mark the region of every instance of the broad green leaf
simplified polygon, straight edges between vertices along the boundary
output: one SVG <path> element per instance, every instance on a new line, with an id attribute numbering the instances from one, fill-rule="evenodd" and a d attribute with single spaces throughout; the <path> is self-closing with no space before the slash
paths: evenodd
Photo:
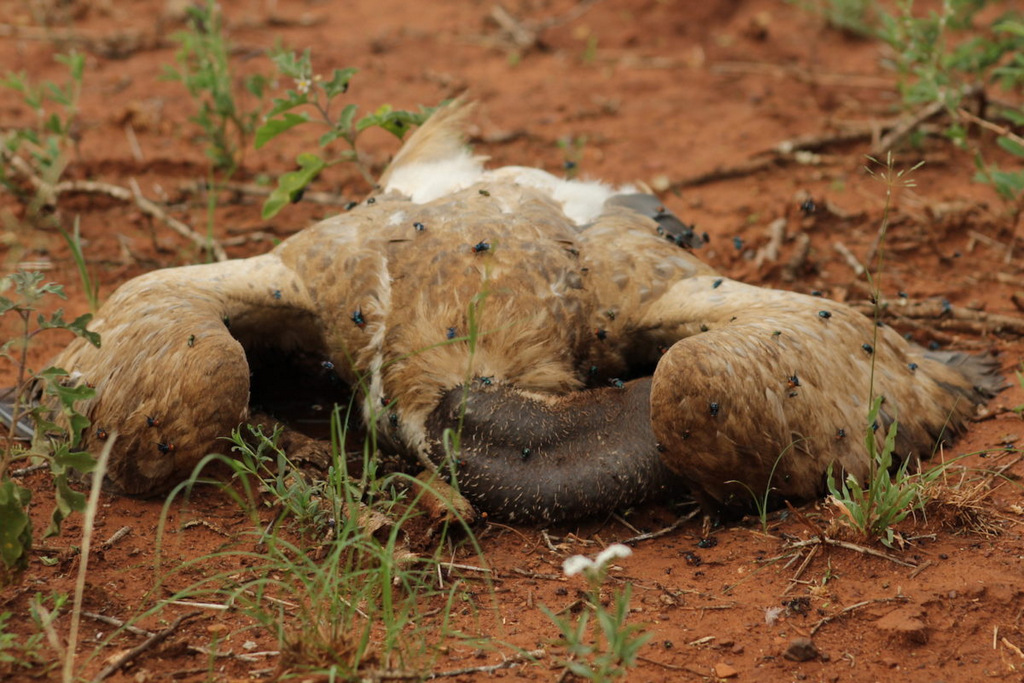
<path id="1" fill-rule="evenodd" d="M 84 54 L 72 50 L 69 54 L 55 56 L 57 61 L 68 66 L 71 77 L 77 81 L 81 81 L 83 76 L 85 63 Z"/>
<path id="2" fill-rule="evenodd" d="M 65 472 L 69 469 L 73 469 L 83 474 L 88 473 L 94 470 L 96 465 L 96 460 L 91 453 L 84 451 L 72 451 L 68 449 L 58 449 L 53 455 L 53 464 L 61 473 Z"/>
<path id="3" fill-rule="evenodd" d="M 254 141 L 254 145 L 257 150 L 269 141 L 284 132 L 290 129 L 309 121 L 308 115 L 285 112 L 282 118 L 275 118 L 267 120 L 255 133 Z"/>
<path id="4" fill-rule="evenodd" d="M 309 99 L 307 95 L 288 90 L 286 93 L 286 98 L 275 98 L 273 101 L 273 106 L 266 116 L 269 119 L 301 105 L 308 103 Z"/>
<path id="5" fill-rule="evenodd" d="M 61 524 L 72 512 L 85 510 L 86 498 L 85 494 L 75 491 L 68 486 L 67 476 L 63 474 L 54 478 L 55 494 L 55 505 L 52 512 L 50 522 L 44 533 L 44 537 L 51 537 L 59 534 Z"/>
<path id="6" fill-rule="evenodd" d="M 997 139 L 997 144 L 1005 150 L 1014 155 L 1021 158 L 1024 158 L 1024 145 L 1006 136 L 1002 136 Z"/>
<path id="7" fill-rule="evenodd" d="M 346 136 L 346 131 L 339 128 L 335 128 L 322 135 L 318 140 L 318 144 L 321 148 L 326 146 L 338 139 Z"/>
<path id="8" fill-rule="evenodd" d="M 358 71 L 353 68 L 346 68 L 344 69 L 335 69 L 330 80 L 323 83 L 323 87 L 328 99 L 335 97 L 336 95 L 343 94 L 348 90 L 350 80 Z"/>
<path id="9" fill-rule="evenodd" d="M 88 330 L 87 326 L 93 317 L 92 313 L 87 313 L 80 316 L 73 321 L 67 324 L 66 328 L 78 336 L 85 339 L 96 348 L 101 348 L 101 339 L 98 333 Z"/>
<path id="10" fill-rule="evenodd" d="M 1008 18 L 998 22 L 992 26 L 992 30 L 996 32 L 1004 32 L 1024 38 L 1024 21 L 1020 21 Z"/>
<path id="11" fill-rule="evenodd" d="M 31 491 L 18 485 L 10 480 L 0 481 L 0 559 L 8 569 L 18 570 L 27 564 L 26 552 L 31 546 L 31 522 L 26 512 L 31 496 Z"/>
<path id="12" fill-rule="evenodd" d="M 296 159 L 300 167 L 298 170 L 283 174 L 278 181 L 278 185 L 265 202 L 262 211 L 262 218 L 269 219 L 276 215 L 285 205 L 297 201 L 303 191 L 318 175 L 326 167 L 326 162 L 319 156 L 309 153 L 302 153 Z"/>
<path id="13" fill-rule="evenodd" d="M 347 132 L 351 132 L 353 129 L 353 121 L 358 108 L 358 106 L 354 104 L 348 104 L 343 110 L 338 120 L 336 127 L 339 130 Z"/>
<path id="14" fill-rule="evenodd" d="M 307 48 L 300 56 L 293 52 L 279 52 L 272 56 L 272 60 L 280 71 L 285 75 L 295 79 L 307 76 L 311 73 L 311 51 Z"/>

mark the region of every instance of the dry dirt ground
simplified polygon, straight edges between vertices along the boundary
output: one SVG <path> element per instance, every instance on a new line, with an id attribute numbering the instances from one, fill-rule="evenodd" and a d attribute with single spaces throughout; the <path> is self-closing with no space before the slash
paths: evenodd
<path id="1" fill-rule="evenodd" d="M 358 67 L 348 98 L 366 109 L 385 103 L 409 109 L 464 93 L 478 102 L 472 143 L 494 163 L 531 165 L 562 173 L 568 140 L 581 175 L 616 182 L 646 181 L 662 192 L 667 206 L 711 236 L 702 256 L 738 279 L 858 302 L 866 299 L 865 277 L 853 269 L 872 255 L 886 200 L 886 186 L 863 170 L 878 135 L 904 114 L 881 44 L 844 35 L 796 4 L 772 0 L 607 0 L 583 7 L 567 0 L 520 0 L 506 4 L 520 31 L 498 24 L 491 0 L 348 0 L 222 0 L 236 70 L 273 73 L 265 53 L 276 45 L 311 50 L 317 68 Z M 951 681 L 1024 678 L 1022 495 L 1019 480 L 1023 393 L 1015 381 L 944 457 L 966 454 L 967 479 L 981 481 L 986 534 L 937 512 L 900 525 L 906 546 L 885 552 L 898 561 L 832 545 L 793 547 L 837 517 L 825 503 L 770 517 L 768 533 L 753 519 L 713 530 L 714 546 L 702 542 L 699 517 L 655 539 L 636 542 L 609 586 L 634 585 L 631 620 L 653 634 L 629 680 Z M 182 3 L 148 0 L 105 2 L 0 1 L 0 65 L 38 80 L 64 81 L 54 55 L 73 47 L 86 54 L 84 88 L 67 177 L 136 186 L 182 222 L 205 232 L 208 165 L 182 85 L 159 78 L 163 65 L 173 63 Z M 995 316 L 1016 317 L 1015 294 L 1024 288 L 1022 249 L 1005 206 L 989 187 L 972 182 L 973 157 L 934 137 L 915 147 L 900 143 L 893 149 L 898 169 L 927 162 L 893 198 L 882 291 L 897 311 L 952 303 L 954 315 L 894 319 L 892 323 L 922 343 L 973 351 L 996 350 L 1011 381 L 1024 352 L 1020 333 L 996 330 Z M 560 575 L 564 557 L 672 525 L 677 510 L 656 506 L 629 515 L 633 530 L 614 517 L 547 529 L 480 525 L 482 558 L 462 549 L 455 561 L 492 567 L 490 585 L 458 570 L 480 611 L 455 611 L 455 626 L 492 643 L 490 648 L 455 641 L 434 643 L 420 674 L 500 663 L 518 648 L 547 650 L 539 662 L 455 677 L 559 680 L 557 631 L 538 606 L 558 610 L 575 602 L 584 583 Z M 194 246 L 132 203 L 97 194 L 70 193 L 60 198 L 58 215 L 65 226 L 80 218 L 85 254 L 104 296 L 133 275 L 201 259 Z M 154 541 L 161 503 L 103 496 L 97 526 L 100 541 L 127 525 L 129 534 L 91 557 L 84 607 L 92 612 L 127 621 L 167 593 L 166 583 L 155 596 Z M 274 674 L 277 657 L 210 659 L 186 648 L 219 642 L 220 651 L 275 651 L 279 643 L 235 612 L 210 611 L 186 623 L 109 680 L 229 680 Z M 227 190 L 217 196 L 212 232 L 232 257 L 250 256 L 341 207 L 303 201 L 268 221 L 260 219 L 260 196 Z M 56 232 L 31 227 L 19 202 L 1 194 L 3 269 L 44 268 L 48 278 L 67 285 L 72 314 L 89 310 L 68 250 Z M 38 631 L 27 614 L 31 594 L 72 590 L 83 520 L 74 515 L 59 537 L 39 541 L 23 583 L 0 592 L 0 610 L 14 613 L 7 630 L 22 638 Z M 227 498 L 210 489 L 187 507 L 172 507 L 161 570 L 221 548 L 244 520 Z M 233 181 L 250 184 L 290 169 L 304 143 L 284 139 L 247 154 Z M 79 648 L 85 678 L 96 675 L 109 655 L 138 645 L 145 637 L 124 632 L 106 649 L 97 644 L 113 627 L 86 619 Z M 352 200 L 369 190 L 352 167 L 338 166 L 310 189 Z M 48 474 L 27 475 L 38 529 L 49 511 Z M 0 128 L 34 123 L 15 94 L 0 96 Z M 386 134 L 364 139 L 362 150 L 378 171 L 398 146 Z M 784 656 L 792 641 L 811 637 L 820 655 L 803 663 Z M 140 625 L 157 632 L 190 608 L 169 606 Z M 801 158 L 780 151 L 781 142 L 821 137 Z M 31 366 L 38 368 L 65 339 L 36 345 Z M 991 133 L 976 130 L 972 139 L 986 154 L 997 155 Z M 40 670 L 0 670 L 0 678 L 29 679 Z M 16 369 L 0 365 L 0 385 L 12 383 Z M 773 242 L 770 225 L 785 218 L 785 234 Z M 808 196 L 819 209 L 807 216 L 799 208 Z"/>

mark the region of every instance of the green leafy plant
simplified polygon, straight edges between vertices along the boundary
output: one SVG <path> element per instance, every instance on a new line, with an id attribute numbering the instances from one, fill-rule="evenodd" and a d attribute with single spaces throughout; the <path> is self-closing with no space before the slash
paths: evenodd
<path id="1" fill-rule="evenodd" d="M 904 102 L 912 108 L 937 102 L 949 116 L 945 134 L 960 147 L 969 147 L 969 129 L 973 124 L 998 132 L 998 145 L 1018 160 L 1024 160 L 1024 141 L 1009 128 L 995 123 L 994 119 L 1003 118 L 1012 126 L 1024 125 L 1024 107 L 1008 104 L 988 107 L 972 114 L 970 102 L 992 99 L 987 93 L 988 85 L 997 83 L 1007 90 L 1020 90 L 1024 83 L 1024 20 L 1019 12 L 1005 13 L 985 28 L 974 25 L 977 15 L 988 3 L 983 0 L 944 0 L 939 9 L 923 13 L 916 13 L 913 0 L 901 0 L 895 13 L 881 12 L 880 36 L 892 49 L 891 65 L 899 77 L 899 89 Z M 1005 171 L 986 160 L 976 148 L 977 180 L 992 184 L 1004 199 L 1014 205 L 1014 213 L 1019 214 L 1024 193 L 1024 171 Z"/>
<path id="2" fill-rule="evenodd" d="M 895 421 L 888 427 L 883 446 L 879 448 L 874 433 L 883 397 L 876 397 L 868 416 L 868 427 L 865 437 L 865 443 L 872 466 L 868 481 L 860 482 L 851 473 L 839 482 L 830 464 L 826 479 L 831 503 L 838 508 L 844 521 L 866 538 L 881 540 L 886 547 L 892 547 L 895 537 L 894 525 L 902 521 L 914 510 L 923 509 L 924 503 L 921 484 L 923 475 L 911 473 L 908 469 L 911 461 L 905 458 L 891 474 L 898 425 Z"/>
<path id="3" fill-rule="evenodd" d="M 879 9 L 877 0 L 786 0 L 805 10 L 820 15 L 828 26 L 854 37 L 865 38 L 876 37 L 878 32 L 878 15 Z"/>
<path id="4" fill-rule="evenodd" d="M 212 454 L 197 466 L 192 478 L 168 498 L 158 535 L 162 537 L 167 512 L 196 484 L 212 483 L 235 501 L 253 523 L 238 545 L 213 556 L 191 560 L 170 570 L 170 576 L 193 576 L 198 572 L 203 578 L 176 592 L 171 598 L 223 603 L 247 616 L 255 628 L 271 634 L 280 642 L 282 671 L 320 673 L 342 680 L 356 679 L 367 669 L 429 670 L 436 656 L 436 643 L 453 639 L 476 642 L 448 627 L 448 615 L 457 606 L 471 603 L 464 580 L 438 581 L 451 557 L 441 557 L 442 550 L 460 541 L 444 532 L 437 539 L 435 552 L 415 553 L 406 544 L 406 529 L 420 514 L 413 502 L 425 489 L 402 473 L 382 477 L 374 465 L 375 450 L 365 449 L 361 476 L 351 476 L 341 444 L 346 440 L 340 408 L 333 412 L 331 465 L 326 476 L 311 483 L 284 455 L 276 442 L 279 433 L 251 427 L 231 438 L 236 458 Z M 233 471 L 232 483 L 203 479 L 202 474 L 212 463 L 222 463 Z M 219 566 L 240 564 L 245 571 L 212 572 L 196 571 L 212 559 Z M 479 554 L 479 549 L 467 524 L 456 520 L 463 543 Z M 424 604 L 436 605 L 436 615 L 424 616 Z M 268 510 L 274 511 L 269 525 L 264 521 Z"/>
<path id="5" fill-rule="evenodd" d="M 590 680 L 607 681 L 623 677 L 635 663 L 640 650 L 652 636 L 644 632 L 640 626 L 627 624 L 632 587 L 628 584 L 620 591 L 614 591 L 610 600 L 611 608 L 606 608 L 601 601 L 601 590 L 612 562 L 617 559 L 630 556 L 633 551 L 621 544 L 613 544 L 603 550 L 593 559 L 580 555 L 570 556 L 563 564 L 563 572 L 570 577 L 582 573 L 588 582 L 587 600 L 579 619 L 564 618 L 541 605 L 542 611 L 552 620 L 559 630 L 568 655 L 562 663 L 573 675 Z M 592 630 L 592 636 L 588 638 L 588 630 Z"/>
<path id="6" fill-rule="evenodd" d="M 1011 39 L 1004 42 L 1008 46 L 999 65 L 991 72 L 1005 90 L 1024 90 L 1024 18 L 1017 16 L 1005 18 L 994 25 L 992 31 L 998 35 L 1008 35 Z M 975 155 L 978 172 L 976 180 L 990 183 L 1004 199 L 1013 204 L 1018 218 L 1024 207 L 1024 170 L 1003 170 L 995 162 L 986 162 L 979 153 Z M 1008 127 L 994 126 L 986 126 L 998 133 L 997 144 L 1015 159 L 1018 164 L 1024 164 L 1024 139 Z M 1024 125 L 1024 105 L 1015 108 L 1005 107 L 1002 112 L 1003 117 L 1013 126 L 1019 128 Z"/>
<path id="7" fill-rule="evenodd" d="M 336 99 L 348 92 L 350 81 L 357 71 L 351 68 L 334 69 L 330 77 L 325 78 L 313 72 L 310 50 L 301 53 L 281 52 L 272 58 L 280 74 L 294 80 L 295 90 L 288 89 L 284 97 L 276 98 L 264 124 L 256 131 L 254 143 L 259 148 L 283 133 L 305 124 L 314 123 L 327 129 L 318 139 L 317 144 L 322 149 L 340 139 L 349 147 L 330 159 L 311 152 L 302 153 L 297 158 L 298 169 L 280 176 L 277 186 L 263 205 L 263 218 L 271 218 L 289 203 L 298 201 L 306 187 L 327 167 L 340 162 L 354 162 L 366 181 L 372 186 L 376 186 L 376 180 L 360 156 L 356 145 L 359 134 L 370 127 L 378 127 L 402 139 L 408 131 L 424 122 L 435 109 L 423 108 L 417 113 L 394 109 L 389 105 L 382 105 L 374 112 L 357 118 L 358 106 L 350 103 L 338 110 L 332 110 Z"/>
<path id="8" fill-rule="evenodd" d="M 47 81 L 37 85 L 32 83 L 24 73 L 9 73 L 0 81 L 0 85 L 17 93 L 35 115 L 36 125 L 18 128 L 0 136 L 0 184 L 17 196 L 27 197 L 30 214 L 34 219 L 41 219 L 43 208 L 52 206 L 55 198 L 44 189 L 57 183 L 69 162 L 69 143 L 77 142 L 76 123 L 85 63 L 84 56 L 74 51 L 66 55 L 59 55 L 55 58 L 68 68 L 68 78 L 64 86 Z M 39 183 L 27 195 L 22 183 L 26 179 Z"/>
<path id="9" fill-rule="evenodd" d="M 230 176 L 238 167 L 243 153 L 259 122 L 259 106 L 246 111 L 236 94 L 235 79 L 229 60 L 230 46 L 224 35 L 223 19 L 217 3 L 212 0 L 189 5 L 185 13 L 189 29 L 171 36 L 180 45 L 176 57 L 177 67 L 165 67 L 165 78 L 183 83 L 199 111 L 190 119 L 201 128 L 207 145 L 206 153 L 216 169 Z M 265 76 L 257 74 L 244 77 L 242 81 L 244 91 L 258 99 L 262 99 L 267 83 Z"/>
<path id="10" fill-rule="evenodd" d="M 761 525 L 762 533 L 768 534 L 768 515 L 770 509 L 771 493 L 777 489 L 771 483 L 774 478 L 776 470 L 779 464 L 788 451 L 795 446 L 797 442 L 795 441 L 785 447 L 776 459 L 770 471 L 767 483 L 765 489 L 760 495 L 756 492 L 746 483 L 738 480 L 730 480 L 724 483 L 729 483 L 738 484 L 747 490 L 753 501 Z"/>
<path id="11" fill-rule="evenodd" d="M 43 651 L 43 641 L 44 635 L 40 632 L 33 633 L 27 637 L 7 631 L 7 623 L 13 614 L 8 611 L 0 612 L 0 674 L 11 675 L 20 670 L 27 669 L 33 669 L 45 663 L 47 659 Z"/>
<path id="12" fill-rule="evenodd" d="M 43 676 L 59 665 L 59 660 L 46 652 L 46 642 L 52 632 L 52 622 L 67 600 L 67 594 L 55 593 L 45 596 L 38 592 L 29 600 L 29 612 L 36 631 L 26 636 L 7 632 L 6 627 L 12 612 L 0 612 L 0 675 L 12 675 L 17 673 L 31 671 L 34 676 Z"/>
<path id="13" fill-rule="evenodd" d="M 997 162 L 985 157 L 971 139 L 971 130 L 979 127 L 997 133 L 997 144 L 1019 164 L 1024 160 L 1024 140 L 1013 129 L 1024 125 L 1024 108 L 1018 103 L 998 101 L 990 91 L 993 85 L 1019 93 L 1024 85 L 1024 15 L 1017 9 L 1008 9 L 986 25 L 977 25 L 979 13 L 992 4 L 986 0 L 945 0 L 927 4 L 906 0 L 883 4 L 873 0 L 794 0 L 802 6 L 819 13 L 835 28 L 861 35 L 880 39 L 891 48 L 885 62 L 897 74 L 899 93 L 905 106 L 919 113 L 928 113 L 921 120 L 930 120 L 938 113 L 946 114 L 945 135 L 960 148 L 973 148 L 977 170 L 975 180 L 991 184 L 1010 206 L 1016 221 L 1024 208 L 1024 170 L 1002 168 Z M 914 129 L 910 139 L 920 139 L 920 132 Z M 933 112 L 927 108 L 938 105 Z"/>
<path id="14" fill-rule="evenodd" d="M 884 397 L 875 395 L 875 356 L 872 355 L 868 390 L 870 409 L 867 416 L 864 440 L 869 466 L 867 481 L 861 482 L 851 473 L 839 481 L 831 464 L 827 470 L 826 483 L 830 496 L 829 501 L 840 511 L 841 519 L 866 538 L 880 540 L 890 548 L 895 540 L 894 526 L 914 511 L 923 509 L 925 501 L 923 493 L 925 483 L 941 475 L 942 467 L 937 467 L 926 473 L 910 472 L 910 459 L 904 459 L 894 470 L 894 457 L 898 420 L 894 419 L 887 429 L 882 445 L 878 443 L 876 432 L 880 427 L 879 418 Z M 885 185 L 885 202 L 878 235 L 875 269 L 865 271 L 872 294 L 876 324 L 873 328 L 872 346 L 877 348 L 882 308 L 882 279 L 893 192 L 896 187 L 915 187 L 911 174 L 923 164 L 897 171 L 890 153 L 883 164 L 869 157 L 871 164 L 883 166 L 879 172 L 869 165 L 865 170 Z"/>
<path id="15" fill-rule="evenodd" d="M 13 390 L 11 423 L 6 444 L 0 456 L 0 585 L 15 580 L 26 565 L 28 552 L 32 543 L 32 526 L 27 511 L 31 496 L 30 490 L 19 485 L 11 476 L 12 464 L 39 457 L 46 460 L 54 477 L 56 500 L 45 536 L 58 534 L 61 522 L 72 512 L 84 510 L 85 496 L 69 488 L 68 479 L 72 471 L 91 472 L 95 462 L 91 455 L 81 449 L 82 437 L 90 421 L 76 409 L 77 404 L 94 396 L 95 390 L 73 379 L 62 369 L 51 367 L 35 374 L 27 368 L 27 354 L 30 341 L 42 331 L 58 329 L 67 330 L 97 346 L 101 343 L 99 335 L 85 328 L 92 316 L 86 313 L 72 321 L 65 320 L 62 309 L 47 316 L 37 311 L 41 303 L 48 296 L 66 298 L 61 285 L 43 282 L 43 274 L 19 271 L 0 280 L 0 316 L 12 315 L 18 319 L 20 333 L 0 346 L 0 355 L 19 367 L 17 383 Z M 30 449 L 21 447 L 15 439 L 17 423 L 28 415 L 36 425 L 37 445 Z M 33 407 L 28 398 L 33 386 L 49 401 Z M 13 287 L 13 298 L 5 295 Z"/>

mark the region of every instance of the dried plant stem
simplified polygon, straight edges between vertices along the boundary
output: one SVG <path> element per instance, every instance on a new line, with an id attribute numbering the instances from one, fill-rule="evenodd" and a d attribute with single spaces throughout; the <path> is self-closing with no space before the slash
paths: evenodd
<path id="1" fill-rule="evenodd" d="M 214 240 L 198 233 L 186 224 L 172 217 L 162 207 L 145 197 L 134 180 L 131 181 L 131 189 L 108 183 L 97 181 L 78 180 L 50 183 L 39 177 L 25 160 L 14 154 L 0 154 L 0 158 L 28 182 L 40 196 L 44 205 L 55 205 L 58 195 L 69 193 L 103 194 L 122 201 L 134 203 L 144 214 L 161 221 L 177 233 L 195 244 L 201 249 L 208 249 L 216 261 L 224 261 L 228 258 L 222 246 Z"/>
<path id="2" fill-rule="evenodd" d="M 89 561 L 89 557 L 103 479 L 105 475 L 109 458 L 117 436 L 116 432 L 111 433 L 98 459 L 92 475 L 92 483 L 84 515 L 81 552 L 75 586 L 71 619 L 62 670 L 62 680 L 66 683 L 74 683 L 74 666 L 79 627 L 82 615 L 82 606 Z"/>

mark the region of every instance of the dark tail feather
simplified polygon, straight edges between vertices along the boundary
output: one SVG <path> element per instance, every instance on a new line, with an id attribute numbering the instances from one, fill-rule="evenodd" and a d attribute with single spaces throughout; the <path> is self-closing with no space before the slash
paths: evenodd
<path id="1" fill-rule="evenodd" d="M 924 356 L 943 363 L 955 369 L 971 382 L 974 390 L 974 395 L 970 397 L 977 403 L 984 403 L 1008 386 L 1007 382 L 1000 372 L 1000 363 L 998 358 L 995 354 L 990 352 L 976 355 L 958 351 L 929 351 Z"/>

